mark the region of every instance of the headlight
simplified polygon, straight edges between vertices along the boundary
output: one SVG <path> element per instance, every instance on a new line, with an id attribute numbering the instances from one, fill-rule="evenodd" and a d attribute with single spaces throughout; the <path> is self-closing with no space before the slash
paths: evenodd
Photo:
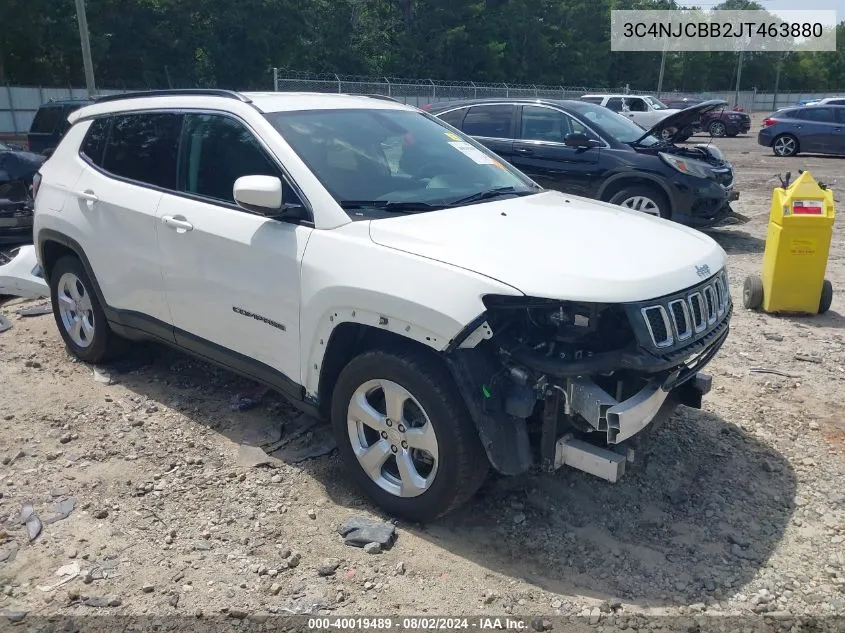
<path id="1" fill-rule="evenodd" d="M 702 178 L 709 179 L 715 178 L 714 173 L 706 163 L 684 157 L 669 154 L 660 152 L 659 155 L 663 161 L 680 172 L 686 174 Z"/>

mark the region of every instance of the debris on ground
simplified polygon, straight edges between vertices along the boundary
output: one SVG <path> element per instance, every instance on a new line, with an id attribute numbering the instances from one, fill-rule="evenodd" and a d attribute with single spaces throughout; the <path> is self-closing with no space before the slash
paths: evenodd
<path id="1" fill-rule="evenodd" d="M 818 364 L 822 362 L 822 358 L 806 354 L 799 354 L 794 354 L 794 359 L 799 361 L 813 363 Z"/>
<path id="2" fill-rule="evenodd" d="M 280 463 L 276 458 L 269 455 L 260 447 L 252 446 L 242 444 L 239 445 L 237 459 L 240 465 L 248 468 L 252 468 L 260 466 L 276 466 Z"/>
<path id="3" fill-rule="evenodd" d="M 294 464 L 326 455 L 336 449 L 336 443 L 331 426 L 309 415 L 302 413 L 285 425 L 285 432 L 280 441 L 266 447 L 268 453 L 286 463 Z"/>
<path id="4" fill-rule="evenodd" d="M 52 517 L 48 518 L 44 522 L 48 524 L 51 524 L 64 519 L 68 518 L 75 508 L 76 500 L 73 496 L 60 501 L 55 504 L 55 510 L 56 514 Z"/>
<path id="5" fill-rule="evenodd" d="M 21 523 L 25 525 L 28 538 L 30 542 L 34 541 L 40 534 L 43 528 L 43 524 L 35 510 L 33 504 L 28 502 L 21 507 Z"/>
<path id="6" fill-rule="evenodd" d="M 338 529 L 338 533 L 343 537 L 346 544 L 351 546 L 364 548 L 371 544 L 379 544 L 379 550 L 388 549 L 392 546 L 396 533 L 395 527 L 392 523 L 372 521 L 364 517 L 354 516 L 345 521 Z"/>
<path id="7" fill-rule="evenodd" d="M 20 309 L 16 311 L 16 315 L 23 317 L 32 317 L 46 315 L 52 313 L 52 307 L 50 303 L 45 303 L 34 306 Z"/>
<path id="8" fill-rule="evenodd" d="M 56 576 L 61 577 L 61 580 L 51 585 L 40 585 L 36 588 L 44 592 L 50 592 L 63 585 L 73 580 L 80 575 L 81 569 L 78 562 L 74 561 L 74 562 L 59 568 L 55 573 Z"/>
<path id="9" fill-rule="evenodd" d="M 17 555 L 18 549 L 17 543 L 12 542 L 6 549 L 0 550 L 0 563 L 10 563 L 14 561 Z"/>
<path id="10" fill-rule="evenodd" d="M 7 331 L 13 327 L 10 321 L 4 316 L 0 314 L 0 333 Z"/>
<path id="11" fill-rule="evenodd" d="M 748 370 L 752 373 L 768 374 L 777 375 L 782 377 L 793 378 L 798 378 L 802 376 L 790 373 L 779 370 L 767 368 L 759 367 L 753 367 Z"/>
<path id="12" fill-rule="evenodd" d="M 233 396 L 231 402 L 231 409 L 234 411 L 243 411 L 255 408 L 261 404 L 269 389 L 260 385 L 256 385 Z"/>
<path id="13" fill-rule="evenodd" d="M 96 382 L 107 385 L 111 385 L 113 382 L 112 378 L 110 374 L 106 369 L 98 367 L 93 367 L 93 375 Z"/>

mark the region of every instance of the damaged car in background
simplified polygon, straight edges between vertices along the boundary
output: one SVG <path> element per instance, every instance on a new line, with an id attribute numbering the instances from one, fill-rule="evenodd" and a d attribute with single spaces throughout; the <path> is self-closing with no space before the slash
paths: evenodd
<path id="1" fill-rule="evenodd" d="M 49 283 L 57 327 L 72 355 L 97 363 L 121 351 L 120 338 L 163 341 L 279 390 L 304 411 L 329 419 L 351 479 L 386 512 L 411 520 L 429 521 L 463 504 L 478 490 L 491 468 L 506 475 L 571 466 L 613 483 L 635 456 L 629 441 L 680 405 L 699 407 L 712 382 L 702 370 L 727 339 L 732 310 L 723 251 L 711 238 L 695 230 L 630 209 L 547 190 L 472 139 L 429 114 L 386 98 L 326 94 L 246 93 L 195 90 L 110 97 L 69 115 L 72 127 L 42 171 L 36 198 L 35 234 L 38 260 Z M 132 178 L 122 177 L 120 155 L 133 155 Z M 74 192 L 62 186 L 67 173 L 75 175 Z M 132 206 L 143 195 L 145 207 Z"/>
<path id="2" fill-rule="evenodd" d="M 0 244 L 19 244 L 32 242 L 33 208 L 32 186 L 34 177 L 44 160 L 43 156 L 0 144 Z"/>
<path id="3" fill-rule="evenodd" d="M 570 194 L 606 201 L 697 228 L 704 228 L 745 223 L 748 219 L 735 212 L 730 204 L 740 196 L 734 185 L 733 168 L 718 148 L 710 144 L 678 145 L 673 142 L 707 113 L 725 106 L 725 101 L 711 100 L 664 117 L 648 129 L 609 109 L 586 101 L 518 98 L 440 102 L 423 108 L 471 136 L 543 186 Z"/>

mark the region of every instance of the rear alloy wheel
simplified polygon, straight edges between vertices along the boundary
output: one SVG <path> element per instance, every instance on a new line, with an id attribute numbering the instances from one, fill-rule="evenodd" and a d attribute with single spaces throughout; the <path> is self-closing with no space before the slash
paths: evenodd
<path id="1" fill-rule="evenodd" d="M 341 371 L 332 396 L 332 423 L 339 450 L 353 479 L 372 500 L 392 515 L 414 521 L 430 521 L 450 511 L 470 498 L 486 478 L 489 463 L 465 404 L 446 370 L 425 354 L 403 350 L 391 351 L 373 350 L 355 358 Z"/>
<path id="2" fill-rule="evenodd" d="M 666 218 L 670 216 L 669 208 L 664 196 L 651 187 L 645 186 L 634 186 L 624 188 L 611 197 L 609 202 L 624 207 L 642 212 L 655 217 Z"/>
<path id="3" fill-rule="evenodd" d="M 51 299 L 54 316 L 63 340 L 73 355 L 86 362 L 97 363 L 107 360 L 122 351 L 124 340 L 120 338 L 111 330 L 99 301 L 93 290 L 93 285 L 79 259 L 72 256 L 63 256 L 54 264 L 50 280 Z"/>
<path id="4" fill-rule="evenodd" d="M 799 150 L 799 146 L 797 138 L 789 134 L 784 134 L 777 137 L 772 144 L 774 155 L 782 157 L 788 157 L 796 155 Z"/>
<path id="5" fill-rule="evenodd" d="M 709 132 L 712 137 L 724 137 L 726 134 L 726 127 L 724 123 L 720 121 L 713 121 L 709 127 Z"/>

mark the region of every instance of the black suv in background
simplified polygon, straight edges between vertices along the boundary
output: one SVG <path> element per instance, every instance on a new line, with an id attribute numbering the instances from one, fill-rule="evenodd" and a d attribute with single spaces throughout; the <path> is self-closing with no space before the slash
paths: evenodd
<path id="1" fill-rule="evenodd" d="M 69 128 L 67 118 L 70 113 L 94 102 L 90 100 L 78 99 L 77 100 L 51 101 L 41 105 L 35 115 L 28 134 L 28 147 L 30 152 L 42 154 L 52 152 Z"/>
<path id="2" fill-rule="evenodd" d="M 645 130 L 628 119 L 604 107 L 582 101 L 534 99 L 488 99 L 434 103 L 422 108 L 475 138 L 546 188 L 616 204 L 699 228 L 741 223 L 748 220 L 731 209 L 730 202 L 738 198 L 738 192 L 733 191 L 733 169 L 716 147 L 702 145 L 681 147 L 660 139 L 660 132 L 665 127 L 683 130 L 708 111 L 725 106 L 725 101 L 709 101 L 665 118 L 650 130 Z"/>

